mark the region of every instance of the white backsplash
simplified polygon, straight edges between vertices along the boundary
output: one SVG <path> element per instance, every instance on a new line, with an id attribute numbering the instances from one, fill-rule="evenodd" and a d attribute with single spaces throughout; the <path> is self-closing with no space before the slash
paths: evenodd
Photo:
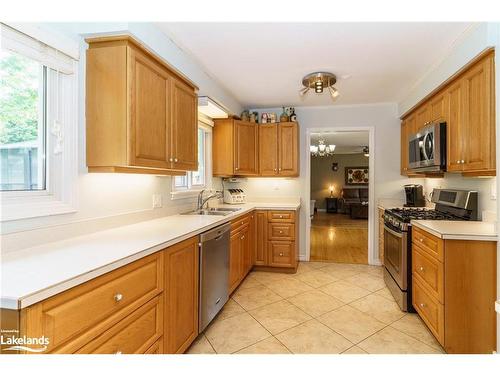
<path id="1" fill-rule="evenodd" d="M 434 188 L 446 188 L 470 190 L 478 191 L 478 208 L 480 219 L 488 221 L 496 221 L 497 215 L 496 188 L 496 177 L 484 178 L 467 178 L 456 174 L 446 173 L 444 178 L 426 178 L 424 181 L 424 193 L 427 198 Z"/>

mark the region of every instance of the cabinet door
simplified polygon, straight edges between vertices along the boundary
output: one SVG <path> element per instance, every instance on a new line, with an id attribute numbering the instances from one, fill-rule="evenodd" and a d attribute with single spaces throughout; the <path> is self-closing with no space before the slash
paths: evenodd
<path id="1" fill-rule="evenodd" d="M 412 129 L 412 134 L 416 133 L 423 127 L 428 124 L 431 120 L 431 107 L 428 102 L 419 107 L 416 111 L 416 120 L 415 127 L 416 128 Z"/>
<path id="2" fill-rule="evenodd" d="M 240 240 L 241 240 L 242 264 L 241 268 L 240 281 L 243 280 L 246 275 L 251 267 L 252 257 L 252 248 L 251 250 L 252 243 L 250 233 L 250 226 L 245 226 L 241 232 Z"/>
<path id="3" fill-rule="evenodd" d="M 401 156 L 400 154 L 401 163 L 400 161 L 401 167 L 401 172 L 400 170 L 401 175 L 405 176 L 407 175 L 408 165 L 408 131 L 407 131 L 409 126 L 407 118 L 401 122 L 401 129 L 400 127 L 401 135 Z"/>
<path id="4" fill-rule="evenodd" d="M 128 152 L 129 165 L 159 168 L 170 168 L 168 157 L 171 152 L 170 147 L 171 143 L 169 130 L 171 117 L 170 98 L 171 79 L 168 72 L 154 62 L 144 54 L 132 48 L 128 48 L 128 79 L 130 90 L 129 110 L 130 114 Z"/>
<path id="5" fill-rule="evenodd" d="M 256 223 L 255 214 L 253 211 L 250 215 L 250 217 L 248 229 L 248 240 L 249 244 L 248 249 L 248 253 L 247 260 L 248 258 L 246 273 L 250 272 L 255 262 L 255 258 L 256 236 Z"/>
<path id="6" fill-rule="evenodd" d="M 257 127 L 255 123 L 240 121 L 234 121 L 234 147 L 235 175 L 256 175 L 258 172 L 258 140 Z"/>
<path id="7" fill-rule="evenodd" d="M 263 125 L 258 125 L 259 133 L 259 170 L 261 176 L 272 176 L 277 175 L 278 171 L 278 124 L 271 124 Z"/>
<path id="8" fill-rule="evenodd" d="M 172 151 L 169 160 L 171 160 L 173 169 L 188 170 L 198 170 L 198 160 L 197 107 L 197 97 L 193 89 L 177 80 L 172 80 L 172 118 L 171 123 Z"/>
<path id="9" fill-rule="evenodd" d="M 229 280 L 229 292 L 231 293 L 235 290 L 239 283 L 242 272 L 241 268 L 242 266 L 242 255 L 241 251 L 242 246 L 241 237 L 241 230 L 238 230 L 231 234 L 230 239 Z"/>
<path id="10" fill-rule="evenodd" d="M 406 176 L 410 173 L 409 164 L 409 142 L 410 138 L 416 131 L 416 114 L 412 114 L 404 120 L 401 125 L 401 174 Z"/>
<path id="11" fill-rule="evenodd" d="M 267 215 L 267 211 L 257 211 L 255 215 L 256 232 L 255 261 L 255 265 L 265 266 L 268 265 L 267 238 L 267 229 L 268 225 Z"/>
<path id="12" fill-rule="evenodd" d="M 464 131 L 464 111 L 463 113 L 464 98 L 463 81 L 459 80 L 447 89 L 448 104 L 447 135 L 447 169 L 449 172 L 460 171 L 463 169 L 462 161 L 464 157 L 464 145 L 465 139 L 463 131 Z"/>
<path id="13" fill-rule="evenodd" d="M 447 122 L 448 116 L 447 96 L 445 91 L 437 94 L 430 102 L 430 122 L 436 121 L 443 122 Z"/>
<path id="14" fill-rule="evenodd" d="M 299 163 L 298 152 L 299 148 L 298 133 L 298 127 L 297 123 L 279 123 L 278 128 L 278 174 L 281 176 L 299 176 Z"/>
<path id="15" fill-rule="evenodd" d="M 198 238 L 194 237 L 166 249 L 165 254 L 166 277 L 165 290 L 165 327 L 166 349 L 167 353 L 183 353 L 198 335 L 198 307 L 199 259 Z"/>
<path id="16" fill-rule="evenodd" d="M 269 265 L 275 267 L 290 267 L 294 264 L 295 260 L 295 243 L 287 241 L 268 241 L 270 260 Z"/>
<path id="17" fill-rule="evenodd" d="M 464 134 L 465 144 L 465 148 L 463 171 L 494 169 L 494 152 L 495 146 L 492 110 L 494 104 L 492 102 L 492 57 L 483 60 L 475 66 L 470 69 L 463 77 L 464 92 L 464 115 L 465 119 L 464 124 L 465 129 Z"/>

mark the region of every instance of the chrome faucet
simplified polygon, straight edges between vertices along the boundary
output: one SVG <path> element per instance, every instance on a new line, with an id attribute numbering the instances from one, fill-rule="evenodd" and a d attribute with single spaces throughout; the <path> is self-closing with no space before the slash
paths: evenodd
<path id="1" fill-rule="evenodd" d="M 198 211 L 202 210 L 204 206 L 210 199 L 215 198 L 220 198 L 222 197 L 222 193 L 221 191 L 217 191 L 213 194 L 212 194 L 205 198 L 203 198 L 203 195 L 206 190 L 207 189 L 202 189 L 198 195 L 198 199 L 197 208 Z"/>

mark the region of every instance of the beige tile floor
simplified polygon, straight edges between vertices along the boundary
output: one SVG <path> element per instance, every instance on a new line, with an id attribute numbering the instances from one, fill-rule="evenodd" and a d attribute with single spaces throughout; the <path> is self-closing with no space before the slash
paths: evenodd
<path id="1" fill-rule="evenodd" d="M 187 353 L 196 354 L 234 353 L 239 354 L 320 354 L 356 354 L 443 353 L 442 349 L 417 315 L 402 312 L 385 286 L 381 267 L 353 264 L 301 262 L 296 274 L 292 275 L 279 273 L 251 272 L 233 294 L 221 312 L 192 345 Z"/>

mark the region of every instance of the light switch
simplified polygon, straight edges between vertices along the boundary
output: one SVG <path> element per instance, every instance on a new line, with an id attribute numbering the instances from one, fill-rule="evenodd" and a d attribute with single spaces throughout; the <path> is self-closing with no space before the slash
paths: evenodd
<path id="1" fill-rule="evenodd" d="M 162 200 L 162 195 L 160 194 L 153 194 L 153 208 L 162 208 L 163 205 Z"/>

